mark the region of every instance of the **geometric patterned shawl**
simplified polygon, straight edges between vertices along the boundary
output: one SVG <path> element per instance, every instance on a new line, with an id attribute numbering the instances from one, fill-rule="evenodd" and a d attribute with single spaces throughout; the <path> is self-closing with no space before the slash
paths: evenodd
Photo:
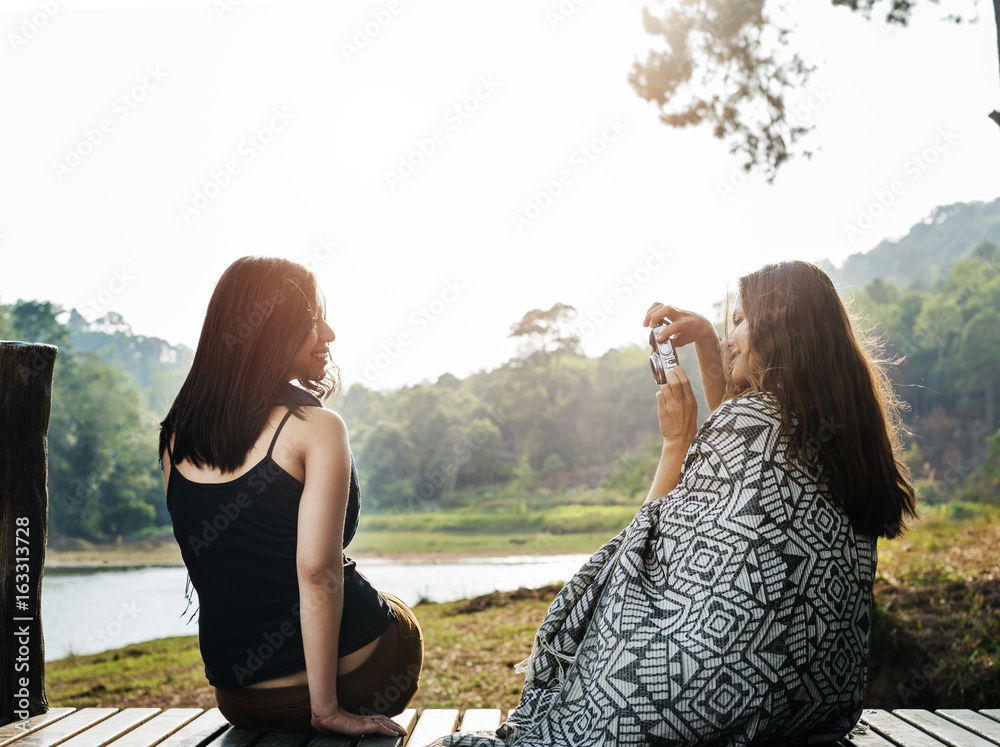
<path id="1" fill-rule="evenodd" d="M 559 592 L 538 630 L 531 655 L 522 665 L 526 680 L 519 705 L 497 732 L 449 736 L 435 744 L 456 747 L 556 747 L 610 745 L 774 745 L 831 742 L 847 734 L 859 718 L 866 687 L 873 583 L 877 560 L 875 537 L 855 534 L 844 512 L 829 496 L 825 482 L 787 460 L 777 412 L 759 397 L 747 396 L 724 402 L 701 427 L 686 456 L 678 486 L 666 496 L 644 505 L 627 528 L 603 546 Z"/>

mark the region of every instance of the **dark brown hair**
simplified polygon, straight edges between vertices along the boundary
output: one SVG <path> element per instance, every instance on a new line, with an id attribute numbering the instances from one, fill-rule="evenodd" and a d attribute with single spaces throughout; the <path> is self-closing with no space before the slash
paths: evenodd
<path id="1" fill-rule="evenodd" d="M 162 457 L 171 434 L 176 434 L 172 451 L 175 461 L 185 460 L 198 467 L 207 465 L 225 472 L 237 471 L 263 430 L 271 409 L 289 382 L 286 373 L 291 362 L 309 336 L 316 316 L 322 316 L 326 308 L 314 275 L 301 265 L 286 259 L 268 257 L 242 257 L 227 268 L 219 280 L 210 299 L 192 367 L 171 408 L 161 424 L 159 451 Z M 318 381 L 297 380 L 301 386 L 321 398 L 326 398 L 337 386 L 335 368 Z"/>
<path id="2" fill-rule="evenodd" d="M 879 357 L 880 344 L 857 331 L 846 308 L 828 275 L 815 265 L 799 260 L 768 265 L 739 279 L 739 295 L 748 329 L 747 362 L 749 385 L 736 386 L 727 365 L 727 399 L 751 392 L 766 393 L 777 402 L 790 457 L 812 471 L 820 467 L 828 478 L 833 495 L 841 502 L 856 532 L 892 538 L 902 533 L 907 518 L 916 518 L 916 501 L 908 468 L 898 459 L 902 444 L 899 403 L 886 372 L 888 361 Z"/>

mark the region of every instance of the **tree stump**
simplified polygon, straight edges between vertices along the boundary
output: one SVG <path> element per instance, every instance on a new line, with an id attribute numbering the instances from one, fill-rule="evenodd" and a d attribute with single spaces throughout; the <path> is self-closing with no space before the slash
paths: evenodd
<path id="1" fill-rule="evenodd" d="M 0 663 L 0 725 L 43 713 L 47 710 L 44 675 L 44 650 L 41 619 L 41 589 L 47 533 L 47 435 L 51 405 L 51 388 L 57 348 L 51 345 L 0 341 L 0 559 Z"/>

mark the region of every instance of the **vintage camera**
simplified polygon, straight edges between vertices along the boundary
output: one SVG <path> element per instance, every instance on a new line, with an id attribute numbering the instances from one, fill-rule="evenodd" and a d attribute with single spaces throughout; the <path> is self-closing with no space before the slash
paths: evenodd
<path id="1" fill-rule="evenodd" d="M 668 338 L 662 342 L 657 340 L 657 333 L 664 328 L 666 324 L 661 324 L 650 331 L 649 340 L 652 350 L 650 361 L 651 368 L 656 381 L 660 386 L 666 383 L 666 371 L 679 365 L 673 341 Z M 670 320 L 665 320 L 668 324 Z"/>

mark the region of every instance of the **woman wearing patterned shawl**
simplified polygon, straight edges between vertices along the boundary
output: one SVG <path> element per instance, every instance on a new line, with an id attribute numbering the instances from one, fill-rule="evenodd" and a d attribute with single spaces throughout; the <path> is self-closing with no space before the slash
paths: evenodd
<path id="1" fill-rule="evenodd" d="M 520 703 L 496 733 L 455 735 L 439 740 L 442 745 L 541 747 L 620 745 L 791 745 L 833 742 L 848 733 L 859 717 L 866 686 L 877 539 L 897 537 L 916 508 L 907 468 L 898 459 L 900 444 L 897 401 L 875 349 L 857 333 L 829 276 L 812 264 L 796 261 L 769 265 L 742 278 L 722 342 L 706 318 L 656 302 L 648 309 L 646 327 L 670 319 L 660 337 L 696 347 L 711 416 L 697 429 L 697 406 L 688 377 L 677 366 L 655 396 L 664 449 L 647 499 L 629 526 L 599 550 L 557 595 L 539 628 L 530 657 L 518 668 L 527 675 Z"/>

